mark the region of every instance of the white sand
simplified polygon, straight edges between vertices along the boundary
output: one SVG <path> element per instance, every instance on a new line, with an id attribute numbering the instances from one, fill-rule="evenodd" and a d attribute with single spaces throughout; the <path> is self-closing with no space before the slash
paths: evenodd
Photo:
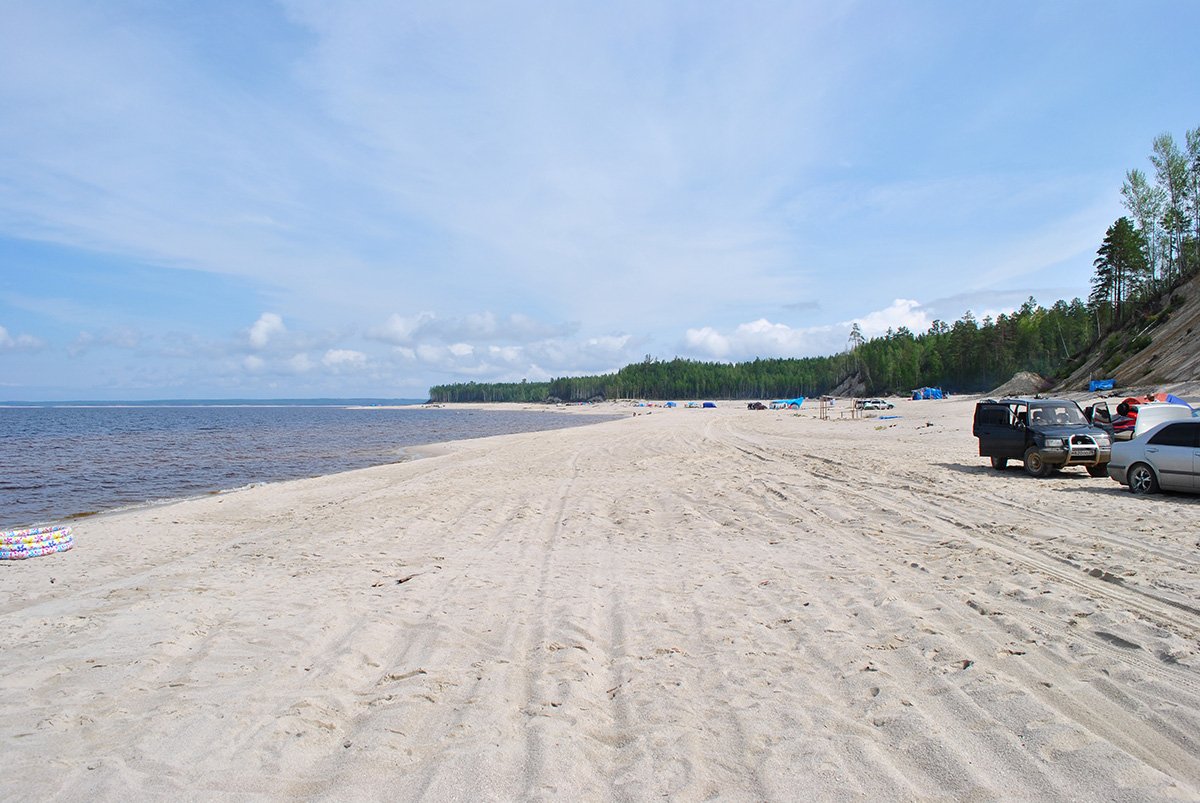
<path id="1" fill-rule="evenodd" d="M 1138 498 L 1077 468 L 1042 481 L 987 468 L 970 434 L 971 401 L 901 402 L 895 419 L 817 421 L 811 413 L 753 412 L 733 403 L 716 410 L 665 410 L 583 428 L 459 443 L 428 459 L 80 521 L 73 552 L 0 566 L 2 799 L 327 799 L 784 800 L 863 797 L 893 799 L 1196 799 L 1200 794 L 1200 579 L 1197 573 L 1200 497 Z"/>

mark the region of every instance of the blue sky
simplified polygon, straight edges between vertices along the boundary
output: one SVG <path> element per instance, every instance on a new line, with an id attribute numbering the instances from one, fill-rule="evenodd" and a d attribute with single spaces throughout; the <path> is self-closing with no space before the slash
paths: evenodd
<path id="1" fill-rule="evenodd" d="M 855 320 L 869 334 L 1012 309 L 1031 294 L 1043 303 L 1087 294 L 1092 262 L 1106 227 L 1122 214 L 1119 191 L 1126 169 L 1145 168 L 1154 135 L 1200 127 L 1200 3 L 1006 2 L 579 3 L 71 2 L 5 0 L 0 9 L 0 400 L 352 396 L 421 397 L 432 383 L 507 381 L 609 371 L 647 355 L 725 360 L 841 351 Z"/>

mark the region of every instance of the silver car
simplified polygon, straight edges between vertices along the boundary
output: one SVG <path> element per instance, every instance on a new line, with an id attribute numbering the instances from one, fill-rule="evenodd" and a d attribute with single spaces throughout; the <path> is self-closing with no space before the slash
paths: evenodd
<path id="1" fill-rule="evenodd" d="M 1200 492 L 1200 420 L 1194 418 L 1162 423 L 1130 441 L 1114 443 L 1108 469 L 1109 476 L 1114 480 L 1129 487 L 1134 494 L 1147 494 L 1165 490 Z"/>

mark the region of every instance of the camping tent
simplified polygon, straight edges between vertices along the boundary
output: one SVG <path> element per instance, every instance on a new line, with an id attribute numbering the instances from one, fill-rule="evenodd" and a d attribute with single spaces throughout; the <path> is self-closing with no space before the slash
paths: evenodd
<path id="1" fill-rule="evenodd" d="M 1112 390 L 1115 386 L 1115 379 L 1104 379 L 1102 380 L 1090 380 L 1088 388 L 1089 392 L 1095 392 L 1103 390 Z"/>
<path id="2" fill-rule="evenodd" d="M 705 408 L 711 408 L 715 409 L 716 408 L 716 404 L 712 402 L 708 401 L 707 401 L 703 403 L 702 407 Z"/>
<path id="3" fill-rule="evenodd" d="M 943 391 L 939 388 L 931 387 L 925 387 L 912 390 L 912 400 L 944 399 Z"/>

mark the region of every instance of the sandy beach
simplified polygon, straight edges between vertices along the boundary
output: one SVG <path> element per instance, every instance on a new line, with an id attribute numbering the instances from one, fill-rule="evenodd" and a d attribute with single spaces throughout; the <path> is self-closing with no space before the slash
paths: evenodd
<path id="1" fill-rule="evenodd" d="M 973 400 L 899 402 L 891 417 L 817 420 L 815 410 L 754 412 L 732 401 L 715 410 L 600 408 L 626 417 L 585 427 L 461 442 L 429 450 L 420 460 L 79 520 L 72 552 L 0 565 L 0 626 L 3 630 L 0 798 L 7 800 L 250 799 L 397 800 L 1197 799 L 1200 795 L 1200 496 L 1134 497 L 1116 483 L 1073 469 L 1044 480 L 990 469 L 969 432 Z"/>

